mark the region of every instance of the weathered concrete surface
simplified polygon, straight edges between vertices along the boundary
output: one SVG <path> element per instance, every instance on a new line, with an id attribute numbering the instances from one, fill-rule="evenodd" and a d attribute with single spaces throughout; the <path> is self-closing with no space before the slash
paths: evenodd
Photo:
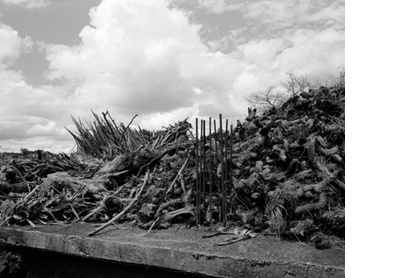
<path id="1" fill-rule="evenodd" d="M 330 277 L 335 278 L 344 277 L 345 251 L 339 249 L 317 250 L 312 246 L 300 243 L 281 241 L 275 238 L 259 236 L 252 239 L 225 246 L 217 246 L 212 243 L 222 240 L 228 236 L 221 236 L 203 239 L 200 237 L 208 233 L 195 229 L 173 229 L 156 231 L 149 234 L 145 231 L 125 225 L 119 225 L 106 229 L 92 238 L 86 235 L 95 228 L 83 223 L 70 226 L 58 226 L 52 225 L 33 228 L 29 227 L 0 227 L 0 241 L 9 245 L 59 252 L 64 254 L 88 257 L 117 262 L 146 265 L 218 277 L 297 277 Z"/>

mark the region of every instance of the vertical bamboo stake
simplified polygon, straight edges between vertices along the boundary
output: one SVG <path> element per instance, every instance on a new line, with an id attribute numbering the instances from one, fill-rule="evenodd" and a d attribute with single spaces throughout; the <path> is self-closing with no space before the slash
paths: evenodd
<path id="1" fill-rule="evenodd" d="M 199 147 L 200 145 L 199 151 L 200 155 L 199 153 L 200 170 L 198 171 L 200 171 L 199 178 L 200 176 L 199 185 L 199 199 L 200 205 L 199 203 L 200 211 L 200 215 L 202 214 L 202 210 L 203 198 L 202 200 L 203 194 L 203 173 L 204 175 L 203 166 L 203 144 L 202 146 L 203 140 L 203 120 L 200 120 L 200 128 Z M 201 221 L 201 215 L 200 217 L 200 223 Z"/>
<path id="2" fill-rule="evenodd" d="M 222 214 L 221 195 L 221 185 L 217 178 L 216 183 L 216 184 L 218 188 L 218 199 L 217 197 L 218 202 L 219 222 L 223 221 L 222 220 Z M 213 121 L 214 125 L 214 131 L 215 151 L 214 158 L 216 162 L 216 166 L 218 167 L 218 143 L 217 138 L 218 140 L 218 135 L 216 127 L 216 120 Z"/>
<path id="3" fill-rule="evenodd" d="M 226 224 L 227 218 L 227 211 L 228 213 L 227 204 L 227 200 L 228 182 L 228 119 L 226 119 L 225 132 L 225 148 L 224 159 L 225 163 L 224 174 L 225 187 L 224 194 L 224 206 L 225 216 L 224 221 Z"/>
<path id="4" fill-rule="evenodd" d="M 206 166 L 205 147 L 205 142 L 206 138 L 205 129 L 206 121 L 204 120 L 202 120 L 203 125 L 202 126 L 202 184 L 203 206 L 203 210 L 205 210 L 206 196 L 205 182 L 206 180 Z"/>
<path id="5" fill-rule="evenodd" d="M 224 226 L 226 226 L 225 215 L 226 214 L 225 207 L 225 199 L 224 201 L 225 193 L 225 189 L 226 191 L 225 184 L 224 176 L 225 174 L 224 157 L 223 142 L 224 144 L 223 135 L 223 129 L 222 118 L 222 114 L 219 114 L 220 130 L 220 140 L 221 160 L 221 177 L 222 197 L 222 217 L 224 224 Z"/>
<path id="6" fill-rule="evenodd" d="M 212 192 L 213 180 L 212 165 L 213 167 L 212 158 L 212 152 L 211 127 L 211 117 L 209 117 L 209 182 L 210 180 L 209 187 L 209 205 L 211 210 L 212 200 Z"/>
<path id="7" fill-rule="evenodd" d="M 196 134 L 195 144 L 196 152 L 196 220 L 198 226 L 199 224 L 200 213 L 199 200 L 199 160 L 198 162 L 199 157 L 198 140 L 198 118 L 196 118 L 195 126 L 196 130 L 195 132 Z"/>
<path id="8" fill-rule="evenodd" d="M 233 130 L 233 125 L 231 125 L 230 128 L 230 158 L 229 165 L 230 183 L 230 188 L 229 194 L 233 187 L 233 178 L 232 174 L 233 160 L 233 153 L 233 135 L 234 137 Z"/>

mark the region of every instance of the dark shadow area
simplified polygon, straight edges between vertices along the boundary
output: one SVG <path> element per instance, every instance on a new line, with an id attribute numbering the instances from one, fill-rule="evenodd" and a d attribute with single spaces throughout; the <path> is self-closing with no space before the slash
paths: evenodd
<path id="1" fill-rule="evenodd" d="M 8 268 L 12 267 L 12 274 L 8 270 L 4 270 L 0 273 L 0 277 L 9 278 L 15 278 L 19 277 L 28 278 L 65 278 L 69 277 L 76 278 L 109 278 L 113 277 L 126 278 L 149 278 L 153 277 L 178 278 L 196 277 L 200 278 L 212 278 L 212 276 L 207 276 L 190 273 L 186 273 L 155 267 L 142 265 L 118 263 L 75 256 L 64 255 L 57 253 L 24 248 L 7 248 L 3 250 L 0 260 L 3 265 L 8 264 Z M 19 264 L 14 266 L 12 264 Z"/>

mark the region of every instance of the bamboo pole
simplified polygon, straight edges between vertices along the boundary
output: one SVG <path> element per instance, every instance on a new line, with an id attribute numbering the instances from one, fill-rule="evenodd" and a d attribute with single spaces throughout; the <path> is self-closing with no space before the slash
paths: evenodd
<path id="1" fill-rule="evenodd" d="M 230 180 L 230 184 L 228 193 L 230 193 L 233 187 L 233 177 L 232 173 L 233 161 L 233 142 L 233 135 L 234 137 L 233 130 L 233 125 L 230 125 L 230 153 L 229 168 Z"/>
<path id="2" fill-rule="evenodd" d="M 224 200 L 225 192 L 225 185 L 224 174 L 225 170 L 224 163 L 224 158 L 223 141 L 224 143 L 223 136 L 223 129 L 222 118 L 222 114 L 219 114 L 220 132 L 220 141 L 221 161 L 221 178 L 222 198 L 222 218 L 224 225 L 225 226 L 226 226 L 225 215 L 226 211 L 225 210 L 225 204 Z"/>
<path id="3" fill-rule="evenodd" d="M 198 226 L 199 224 L 200 213 L 199 200 L 199 195 L 200 197 L 199 190 L 199 161 L 198 134 L 198 118 L 196 118 L 195 127 L 196 138 L 195 139 L 196 157 L 196 199 L 196 220 Z"/>
<path id="4" fill-rule="evenodd" d="M 206 138 L 206 134 L 205 130 L 206 122 L 207 121 L 203 120 L 202 133 L 203 137 L 202 138 L 202 165 L 203 169 L 202 170 L 202 181 L 203 205 L 203 210 L 205 210 L 206 204 L 206 159 L 205 150 Z"/>
<path id="5" fill-rule="evenodd" d="M 224 202 L 224 225 L 226 225 L 227 219 L 227 200 L 228 180 L 228 119 L 226 119 L 225 132 L 225 144 L 224 163 L 224 167 L 225 165 L 224 172 L 224 178 L 225 184 L 224 189 L 224 194 L 223 198 Z"/>
<path id="6" fill-rule="evenodd" d="M 209 205 L 211 208 L 212 202 L 212 195 L 213 179 L 212 166 L 213 168 L 212 157 L 213 159 L 212 152 L 212 144 L 211 125 L 211 117 L 209 117 L 209 182 L 210 180 L 209 189 Z"/>
<path id="7" fill-rule="evenodd" d="M 214 125 L 214 131 L 215 151 L 214 158 L 216 162 L 216 166 L 218 167 L 218 139 L 218 135 L 216 127 L 216 120 L 213 121 Z M 221 195 L 221 184 L 217 184 L 219 183 L 218 179 L 214 182 L 216 182 L 218 189 L 218 199 L 217 197 L 218 202 L 219 222 L 223 221 L 222 220 L 222 214 Z"/>

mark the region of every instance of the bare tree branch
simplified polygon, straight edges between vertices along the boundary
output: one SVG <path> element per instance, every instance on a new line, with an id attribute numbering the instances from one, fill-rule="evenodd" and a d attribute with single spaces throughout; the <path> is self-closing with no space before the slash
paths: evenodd
<path id="1" fill-rule="evenodd" d="M 345 69 L 343 67 L 339 69 L 339 77 L 327 74 L 326 79 L 322 80 L 305 75 L 300 75 L 292 71 L 286 73 L 287 79 L 281 82 L 281 86 L 287 91 L 284 92 L 276 90 L 276 86 L 270 86 L 265 91 L 253 92 L 246 96 L 245 95 L 245 100 L 251 105 L 258 108 L 260 110 L 265 110 L 274 108 L 278 108 L 287 100 L 291 97 L 299 95 L 303 92 L 308 92 L 312 89 L 316 89 L 322 86 L 331 87 L 345 87 Z"/>
<path id="2" fill-rule="evenodd" d="M 269 86 L 265 91 L 254 92 L 245 97 L 245 100 L 251 105 L 262 109 L 277 108 L 287 99 L 287 94 L 277 91 L 279 92 L 277 92 L 273 90 L 277 87 L 273 86 Z"/>
<path id="3" fill-rule="evenodd" d="M 312 82 L 310 77 L 306 75 L 299 75 L 292 71 L 286 74 L 287 76 L 287 80 L 283 82 L 281 82 L 281 84 L 287 91 L 292 97 L 298 95 L 304 91 L 308 90 L 312 88 Z"/>

